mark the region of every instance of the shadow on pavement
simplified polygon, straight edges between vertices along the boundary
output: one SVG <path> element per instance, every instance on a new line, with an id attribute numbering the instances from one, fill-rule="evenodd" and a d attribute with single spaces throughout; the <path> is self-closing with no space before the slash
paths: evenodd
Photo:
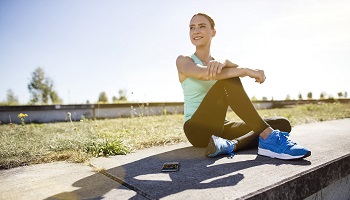
<path id="1" fill-rule="evenodd" d="M 311 165 L 310 161 L 304 160 L 286 161 L 259 156 L 255 156 L 253 160 L 248 160 L 238 161 L 238 159 L 228 159 L 221 157 L 209 159 L 204 156 L 204 148 L 187 147 L 178 149 L 148 157 L 120 166 L 104 171 L 119 180 L 124 180 L 124 185 L 138 193 L 130 199 L 144 199 L 145 197 L 151 199 L 157 199 L 181 192 L 186 190 L 195 189 L 218 188 L 220 187 L 233 186 L 245 178 L 243 174 L 238 171 L 261 165 Z M 112 184 L 107 184 L 101 178 L 100 172 L 80 180 L 74 183 L 72 187 L 79 187 L 74 191 L 61 193 L 53 196 L 47 199 L 58 199 L 75 196 L 79 199 L 102 199 L 104 195 L 113 189 L 116 189 L 116 186 Z M 169 172 L 165 173 L 161 171 L 163 162 L 175 161 L 180 162 L 180 170 L 176 172 Z M 251 149 L 236 153 L 239 155 L 257 155 L 257 149 Z M 118 159 L 117 155 L 114 159 Z"/>

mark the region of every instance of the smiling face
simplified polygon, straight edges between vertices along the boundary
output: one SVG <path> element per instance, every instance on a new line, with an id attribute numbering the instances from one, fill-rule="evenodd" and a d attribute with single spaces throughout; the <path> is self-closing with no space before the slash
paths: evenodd
<path id="1" fill-rule="evenodd" d="M 210 45 L 210 43 L 212 39 L 215 35 L 216 34 L 216 30 L 212 26 L 209 20 L 206 16 L 200 15 L 196 15 L 191 19 L 190 24 L 190 39 L 193 45 L 197 47 L 206 46 Z"/>

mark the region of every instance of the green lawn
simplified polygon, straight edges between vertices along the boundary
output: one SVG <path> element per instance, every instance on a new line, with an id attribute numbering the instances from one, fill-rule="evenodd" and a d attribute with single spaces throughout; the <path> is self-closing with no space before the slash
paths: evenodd
<path id="1" fill-rule="evenodd" d="M 125 154 L 137 150 L 154 146 L 161 146 L 187 141 L 182 129 L 183 115 L 164 115 L 157 116 L 100 120 L 88 120 L 70 123 L 31 124 L 21 125 L 12 124 L 8 125 L 0 125 L 0 169 L 4 169 L 36 163 L 40 163 L 64 160 L 76 162 L 83 162 L 94 156 L 101 156 L 121 154 Z M 293 126 L 306 123 L 346 118 L 350 118 L 350 104 L 344 104 L 335 103 L 331 104 L 313 104 L 297 106 L 290 108 L 259 110 L 261 117 L 282 116 L 288 118 L 291 122 Z M 228 119 L 239 120 L 233 112 L 228 112 Z"/>

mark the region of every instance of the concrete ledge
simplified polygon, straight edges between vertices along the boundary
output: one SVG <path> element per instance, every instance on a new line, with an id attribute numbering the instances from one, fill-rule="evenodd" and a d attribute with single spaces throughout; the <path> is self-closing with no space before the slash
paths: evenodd
<path id="1" fill-rule="evenodd" d="M 273 159 L 257 155 L 257 149 L 251 149 L 237 152 L 232 160 L 224 156 L 211 159 L 204 157 L 205 148 L 193 148 L 189 143 L 181 143 L 176 145 L 152 148 L 138 151 L 134 153 L 106 158 L 95 158 L 90 161 L 91 167 L 75 164 L 59 163 L 30 166 L 0 171 L 0 199 L 57 199 L 69 197 L 75 197 L 80 199 L 232 199 L 326 199 L 349 200 L 350 194 L 350 119 L 340 120 L 309 124 L 293 127 L 291 139 L 308 148 L 313 152 L 309 158 L 292 161 Z M 161 173 L 163 162 L 176 161 L 180 162 L 180 170 L 176 172 Z M 92 168 L 103 169 L 97 172 Z"/>
<path id="2" fill-rule="evenodd" d="M 210 159 L 204 157 L 204 149 L 194 148 L 189 143 L 165 148 L 156 148 L 140 151 L 125 157 L 121 156 L 110 158 L 99 158 L 91 161 L 93 165 L 106 168 L 109 175 L 117 178 L 140 191 L 139 195 L 150 199 L 226 199 L 304 199 L 341 179 L 350 175 L 349 161 L 350 157 L 350 119 L 340 120 L 309 124 L 293 127 L 291 139 L 312 150 L 312 155 L 306 159 L 291 161 L 286 161 L 257 156 L 257 149 L 238 151 L 233 159 L 222 157 Z M 177 161 L 181 164 L 180 171 L 173 173 L 161 173 L 160 168 L 163 162 Z M 341 188 L 338 192 L 349 194 L 348 190 Z M 147 197 L 142 195 L 147 193 Z"/>
<path id="3" fill-rule="evenodd" d="M 341 179 L 350 175 L 350 154 L 341 157 L 306 171 L 286 179 L 278 182 L 267 187 L 242 197 L 242 199 L 304 199 L 320 191 L 335 182 L 341 180 Z M 332 191 L 342 193 L 350 198 L 350 188 L 334 188 L 335 190 L 338 189 L 338 191 Z"/>

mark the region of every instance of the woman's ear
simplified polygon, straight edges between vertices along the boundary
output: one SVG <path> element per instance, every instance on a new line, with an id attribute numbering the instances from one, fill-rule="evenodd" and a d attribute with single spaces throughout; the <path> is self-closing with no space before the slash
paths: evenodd
<path id="1" fill-rule="evenodd" d="M 216 29 L 213 29 L 213 33 L 212 36 L 213 38 L 216 34 Z"/>

